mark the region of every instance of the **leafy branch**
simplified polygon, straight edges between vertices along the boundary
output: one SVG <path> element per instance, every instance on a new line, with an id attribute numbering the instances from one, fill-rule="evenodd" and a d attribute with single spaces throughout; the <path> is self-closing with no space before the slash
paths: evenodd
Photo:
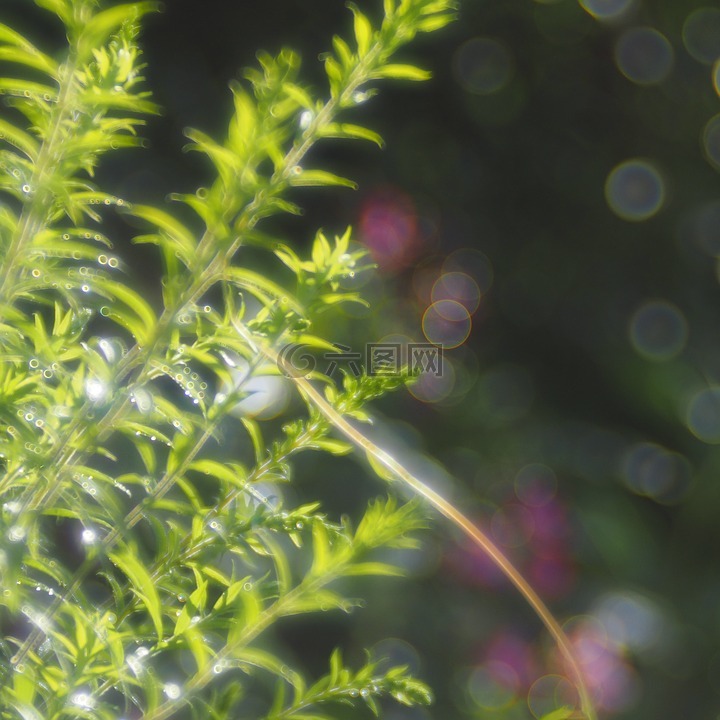
<path id="1" fill-rule="evenodd" d="M 0 188 L 7 200 L 0 205 L 0 513 L 1 622 L 9 628 L 0 645 L 0 718 L 113 717 L 133 709 L 154 720 L 172 716 L 185 705 L 238 708 L 246 676 L 258 669 L 276 679 L 267 719 L 324 717 L 334 703 L 364 703 L 377 713 L 376 697 L 387 694 L 404 704 L 427 704 L 430 692 L 402 668 L 385 669 L 372 660 L 354 674 L 334 654 L 329 674 L 311 686 L 258 642 L 269 627 L 287 616 L 331 609 L 351 610 L 354 603 L 329 586 L 342 577 L 399 572 L 371 556 L 381 547 L 413 547 L 408 535 L 424 525 L 414 502 L 400 507 L 392 500 L 372 503 L 356 530 L 346 520 L 333 524 L 314 503 L 288 509 L 261 488 L 290 481 L 292 457 L 305 449 L 343 455 L 352 445 L 329 436 L 335 428 L 470 534 L 503 568 L 540 615 L 572 663 L 565 636 L 538 597 L 476 527 L 357 431 L 348 419 L 368 420 L 367 403 L 403 384 L 404 378 L 348 378 L 342 391 L 327 379 L 324 398 L 307 378 L 286 378 L 275 348 L 292 341 L 327 349 L 334 345 L 313 331 L 316 314 L 340 302 L 363 302 L 358 294 L 341 291 L 339 278 L 365 269 L 362 253 L 351 249 L 351 230 L 331 241 L 319 231 L 308 259 L 257 230 L 264 217 L 301 211 L 291 198 L 294 187 L 355 186 L 351 181 L 305 164 L 317 142 L 331 137 L 383 143 L 374 131 L 346 121 L 345 115 L 372 97 L 378 80 L 426 80 L 428 72 L 392 60 L 418 33 L 439 30 L 454 19 L 453 0 L 384 0 L 383 20 L 376 26 L 352 3 L 353 39 L 336 38 L 323 60 L 329 88 L 324 99 L 302 83 L 297 53 L 258 54 L 259 66 L 245 72 L 245 82 L 231 85 L 235 106 L 226 137 L 220 143 L 199 130 L 188 130 L 189 150 L 205 155 L 215 171 L 211 186 L 175 198 L 197 216 L 186 225 L 165 209 L 134 205 L 104 192 L 91 180 L 98 161 L 108 152 L 143 145 L 136 133 L 146 115 L 158 111 L 142 88 L 139 21 L 158 5 L 139 1 L 106 7 L 93 0 L 35 0 L 59 19 L 68 40 L 67 57 L 60 64 L 6 25 L 0 25 L 0 63 L 18 63 L 30 78 L 0 78 L 9 108 L 8 119 L 0 119 Z M 113 206 L 150 229 L 134 241 L 157 246 L 164 263 L 162 308 L 153 308 L 130 283 L 108 237 L 100 231 L 105 210 Z M 269 405 L 257 407 L 258 381 L 282 395 L 294 381 L 308 401 L 307 415 L 285 423 L 282 436 L 271 439 L 260 423 Z M 262 247 L 294 274 L 296 293 L 254 269 L 240 251 L 248 244 Z M 245 432 L 241 453 L 254 457 L 252 467 L 222 455 L 222 435 L 238 423 Z M 179 677 L 178 657 L 191 658 L 196 668 L 183 683 L 160 675 L 147 662 L 157 660 Z M 60 559 L 56 545 L 60 535 L 74 537 L 80 560 Z M 594 717 L 578 669 L 574 666 L 586 717 Z M 230 672 L 237 684 L 220 682 Z"/>

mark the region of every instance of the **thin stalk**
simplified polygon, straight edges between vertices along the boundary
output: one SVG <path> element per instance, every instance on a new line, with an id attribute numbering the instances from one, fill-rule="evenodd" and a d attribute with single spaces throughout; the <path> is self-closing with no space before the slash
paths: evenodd
<path id="1" fill-rule="evenodd" d="M 550 633 L 571 670 L 580 701 L 581 708 L 587 720 L 598 720 L 585 680 L 584 674 L 577 659 L 569 638 L 544 602 L 524 577 L 484 532 L 450 502 L 410 472 L 392 456 L 369 439 L 346 420 L 315 388 L 305 377 L 297 377 L 274 349 L 258 342 L 243 324 L 235 321 L 234 326 L 243 339 L 286 372 L 309 402 L 317 408 L 330 423 L 355 445 L 365 452 L 424 499 L 445 517 L 488 556 L 510 581 L 525 599 Z"/>
<path id="2" fill-rule="evenodd" d="M 60 76 L 56 109 L 48 136 L 42 143 L 33 171 L 30 183 L 33 195 L 24 206 L 17 227 L 5 256 L 0 264 L 0 297 L 10 304 L 13 294 L 12 290 L 16 279 L 18 258 L 22 257 L 26 245 L 35 235 L 41 227 L 50 209 L 52 197 L 45 187 L 44 180 L 49 168 L 57 163 L 62 140 L 61 130 L 63 125 L 74 109 L 72 98 L 76 83 L 76 59 L 72 55 L 60 70 Z M 1 307 L 6 302 L 0 302 Z"/>

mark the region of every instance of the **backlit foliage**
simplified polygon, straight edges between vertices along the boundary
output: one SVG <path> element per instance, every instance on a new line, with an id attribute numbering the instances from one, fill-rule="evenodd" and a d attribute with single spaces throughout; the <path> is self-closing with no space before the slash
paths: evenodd
<path id="1" fill-rule="evenodd" d="M 216 140 L 197 130 L 187 131 L 191 149 L 207 156 L 216 174 L 210 186 L 173 198 L 194 210 L 196 223 L 182 223 L 169 207 L 133 206 L 93 184 L 93 171 L 106 153 L 143 145 L 137 133 L 157 110 L 143 82 L 138 33 L 142 17 L 158 8 L 152 1 L 109 6 L 92 0 L 35 0 L 55 17 L 68 42 L 64 57 L 54 58 L 6 25 L 0 24 L 0 88 L 5 100 L 0 118 L 0 617 L 0 718 L 235 718 L 247 704 L 268 719 L 343 717 L 344 705 L 364 705 L 377 714 L 385 697 L 407 705 L 430 703 L 430 690 L 401 667 L 388 667 L 380 657 L 349 670 L 335 651 L 326 676 L 310 682 L 262 642 L 265 631 L 286 616 L 354 607 L 334 583 L 349 576 L 398 574 L 399 570 L 377 558 L 377 549 L 413 547 L 410 534 L 424 525 L 418 506 L 389 499 L 373 501 L 358 524 L 328 518 L 315 503 L 286 508 L 271 492 L 273 485 L 290 481 L 293 456 L 307 450 L 344 454 L 350 446 L 330 436 L 331 423 L 312 406 L 267 425 L 253 397 L 258 377 L 286 394 L 292 385 L 253 343 L 279 348 L 291 341 L 330 348 L 328 339 L 313 335 L 313 316 L 332 305 L 362 299 L 341 289 L 338 279 L 367 265 L 350 244 L 350 230 L 333 240 L 318 232 L 310 258 L 263 234 L 260 222 L 269 215 L 298 212 L 292 187 L 352 185 L 351 181 L 305 163 L 310 148 L 324 137 L 382 141 L 374 132 L 352 122 L 353 109 L 370 97 L 383 79 L 423 80 L 428 73 L 392 59 L 418 33 L 439 30 L 453 19 L 453 0 L 385 0 L 383 20 L 377 27 L 353 4 L 354 38 L 335 38 L 324 60 L 329 90 L 321 98 L 302 83 L 299 56 L 290 50 L 258 55 L 258 65 L 231 87 L 235 106 L 226 137 Z M 103 218 L 118 210 L 146 228 L 134 242 L 155 244 L 163 259 L 162 306 L 147 301 L 103 230 Z M 341 388 L 318 376 L 327 386 L 326 397 L 339 415 L 365 420 L 364 403 L 400 385 L 397 378 L 348 378 Z M 264 248 L 295 275 L 296 282 L 281 287 L 247 264 L 241 249 L 248 244 Z M 220 439 L 243 433 L 237 453 Z"/>

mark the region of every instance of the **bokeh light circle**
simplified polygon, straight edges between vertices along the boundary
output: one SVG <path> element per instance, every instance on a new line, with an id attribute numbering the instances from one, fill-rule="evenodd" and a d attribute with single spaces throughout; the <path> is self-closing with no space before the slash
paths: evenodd
<path id="1" fill-rule="evenodd" d="M 529 709 L 534 717 L 539 719 L 561 708 L 566 707 L 574 709 L 579 706 L 577 692 L 572 684 L 567 678 L 557 675 L 545 675 L 537 680 L 530 688 L 527 701 Z"/>
<path id="2" fill-rule="evenodd" d="M 720 95 L 720 58 L 717 59 L 713 67 L 712 74 L 712 78 L 713 86 L 717 94 Z"/>
<path id="3" fill-rule="evenodd" d="M 441 275 L 434 284 L 431 293 L 431 299 L 433 303 L 445 300 L 451 300 L 460 304 L 471 314 L 476 311 L 480 303 L 480 290 L 476 282 L 468 274 L 461 272 L 448 272 Z"/>
<path id="4" fill-rule="evenodd" d="M 579 0 L 581 7 L 587 12 L 595 18 L 602 21 L 610 21 L 619 18 L 628 12 L 634 5 L 634 0 Z"/>
<path id="5" fill-rule="evenodd" d="M 659 211 L 664 201 L 665 195 L 665 189 L 663 180 L 658 170 L 649 162 L 639 159 L 633 159 L 624 162 L 615 167 L 608 176 L 605 186 L 605 194 L 608 204 L 613 212 L 621 218 L 630 221 L 641 221 L 649 219 Z"/>
<path id="6" fill-rule="evenodd" d="M 720 444 L 720 387 L 716 387 L 703 390 L 695 395 L 689 403 L 686 418 L 687 425 L 691 432 L 699 439 L 708 444 Z"/>
<path id="7" fill-rule="evenodd" d="M 420 231 L 417 212 L 413 199 L 407 194 L 393 188 L 385 188 L 372 193 L 363 204 L 359 221 L 359 233 L 361 241 L 368 249 L 373 259 L 381 269 L 392 272 L 397 271 L 409 265 L 414 261 L 421 249 L 423 241 Z"/>
<path id="8" fill-rule="evenodd" d="M 702 137 L 702 143 L 705 154 L 709 162 L 720 170 L 720 114 L 710 119 L 705 126 Z"/>
<path id="9" fill-rule="evenodd" d="M 453 300 L 439 300 L 428 307 L 424 314 L 422 321 L 423 333 L 429 342 L 447 349 L 458 347 L 466 341 L 470 334 L 472 326 L 472 320 L 469 312 L 464 306 Z"/>
<path id="10" fill-rule="evenodd" d="M 678 355 L 683 349 L 686 343 L 688 335 L 688 325 L 683 313 L 673 304 L 663 301 L 650 301 L 641 306 L 632 316 L 629 329 L 630 339 L 635 351 L 646 359 L 657 361 L 668 360 Z"/>
<path id="11" fill-rule="evenodd" d="M 711 256 L 720 256 L 720 201 L 716 200 L 705 204 L 696 210 L 693 214 L 690 221 L 690 228 L 692 240 L 702 251 Z"/>
<path id="12" fill-rule="evenodd" d="M 623 464 L 623 474 L 626 484 L 631 491 L 639 495 L 650 498 L 663 504 L 673 504 L 682 499 L 689 487 L 691 479 L 691 469 L 687 460 L 682 456 L 653 443 L 639 443 L 631 448 L 626 455 Z"/>
<path id="13" fill-rule="evenodd" d="M 633 82 L 643 85 L 649 85 L 662 82 L 669 74 L 672 68 L 674 57 L 672 46 L 665 36 L 653 28 L 648 27 L 632 28 L 621 35 L 615 47 L 615 61 L 622 74 Z"/>
<path id="14" fill-rule="evenodd" d="M 443 264 L 443 272 L 462 272 L 468 274 L 476 283 L 480 291 L 481 295 L 487 294 L 492 286 L 494 278 L 494 272 L 492 264 L 486 255 L 480 251 L 473 248 L 462 248 L 451 253 L 445 260 Z"/>
<path id="15" fill-rule="evenodd" d="M 418 302 L 422 305 L 426 306 L 432 303 L 431 298 L 433 287 L 441 273 L 440 268 L 441 259 L 434 257 L 430 257 L 422 260 L 416 264 L 412 278 L 412 285 L 415 296 Z"/>
<path id="16" fill-rule="evenodd" d="M 712 7 L 701 7 L 692 12 L 686 19 L 683 25 L 682 34 L 683 42 L 687 50 L 694 59 L 706 64 L 713 64 L 720 56 L 720 9 Z"/>
<path id="17" fill-rule="evenodd" d="M 463 44 L 456 52 L 454 58 L 454 71 L 456 79 L 464 89 L 474 94 L 485 95 L 491 94 L 503 88 L 511 80 L 514 69 L 513 59 L 508 50 L 503 44 L 493 38 L 474 38 Z"/>
<path id="18" fill-rule="evenodd" d="M 468 680 L 467 687 L 468 694 L 475 704 L 484 710 L 491 711 L 499 711 L 513 703 L 515 699 L 517 687 L 519 683 L 517 675 L 513 669 L 505 663 L 491 661 L 474 669 Z"/>
<path id="19" fill-rule="evenodd" d="M 455 388 L 456 380 L 456 373 L 452 362 L 447 358 L 442 358 L 442 371 L 438 374 L 430 372 L 424 372 L 419 375 L 415 381 L 408 386 L 409 393 L 418 400 L 430 404 L 438 403 L 448 398 L 452 393 Z"/>
<path id="20" fill-rule="evenodd" d="M 619 647 L 627 648 L 633 651 L 649 651 L 655 649 L 661 641 L 663 626 L 667 624 L 657 606 L 646 597 L 627 591 L 610 593 L 601 599 L 597 607 L 597 614 L 607 631 L 610 641 Z"/>

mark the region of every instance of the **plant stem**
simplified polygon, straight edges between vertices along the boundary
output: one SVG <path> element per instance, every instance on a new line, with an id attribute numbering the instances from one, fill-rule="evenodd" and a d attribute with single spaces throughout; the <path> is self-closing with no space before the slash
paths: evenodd
<path id="1" fill-rule="evenodd" d="M 406 469 L 403 465 L 350 424 L 339 412 L 332 407 L 307 379 L 292 372 L 292 368 L 285 367 L 283 360 L 274 349 L 258 342 L 244 325 L 236 321 L 234 325 L 239 334 L 250 344 L 269 359 L 287 370 L 287 375 L 292 378 L 301 392 L 323 415 L 335 427 L 354 444 L 363 450 L 420 496 L 424 498 L 486 554 L 511 582 L 530 605 L 555 641 L 571 670 L 580 701 L 581 708 L 587 720 L 598 720 L 585 680 L 584 675 L 568 637 L 554 616 L 534 589 L 485 533 L 450 502 Z"/>
<path id="2" fill-rule="evenodd" d="M 63 139 L 61 135 L 62 127 L 74 109 L 73 96 L 76 84 L 76 63 L 75 54 L 72 50 L 70 57 L 60 70 L 59 90 L 56 107 L 51 122 L 49 136 L 43 141 L 34 167 L 30 184 L 32 195 L 24 205 L 19 221 L 6 254 L 0 263 L 0 309 L 6 304 L 11 305 L 14 294 L 13 290 L 16 280 L 18 259 L 22 256 L 25 247 L 42 227 L 51 208 L 53 199 L 44 182 L 49 168 L 58 164 Z"/>

